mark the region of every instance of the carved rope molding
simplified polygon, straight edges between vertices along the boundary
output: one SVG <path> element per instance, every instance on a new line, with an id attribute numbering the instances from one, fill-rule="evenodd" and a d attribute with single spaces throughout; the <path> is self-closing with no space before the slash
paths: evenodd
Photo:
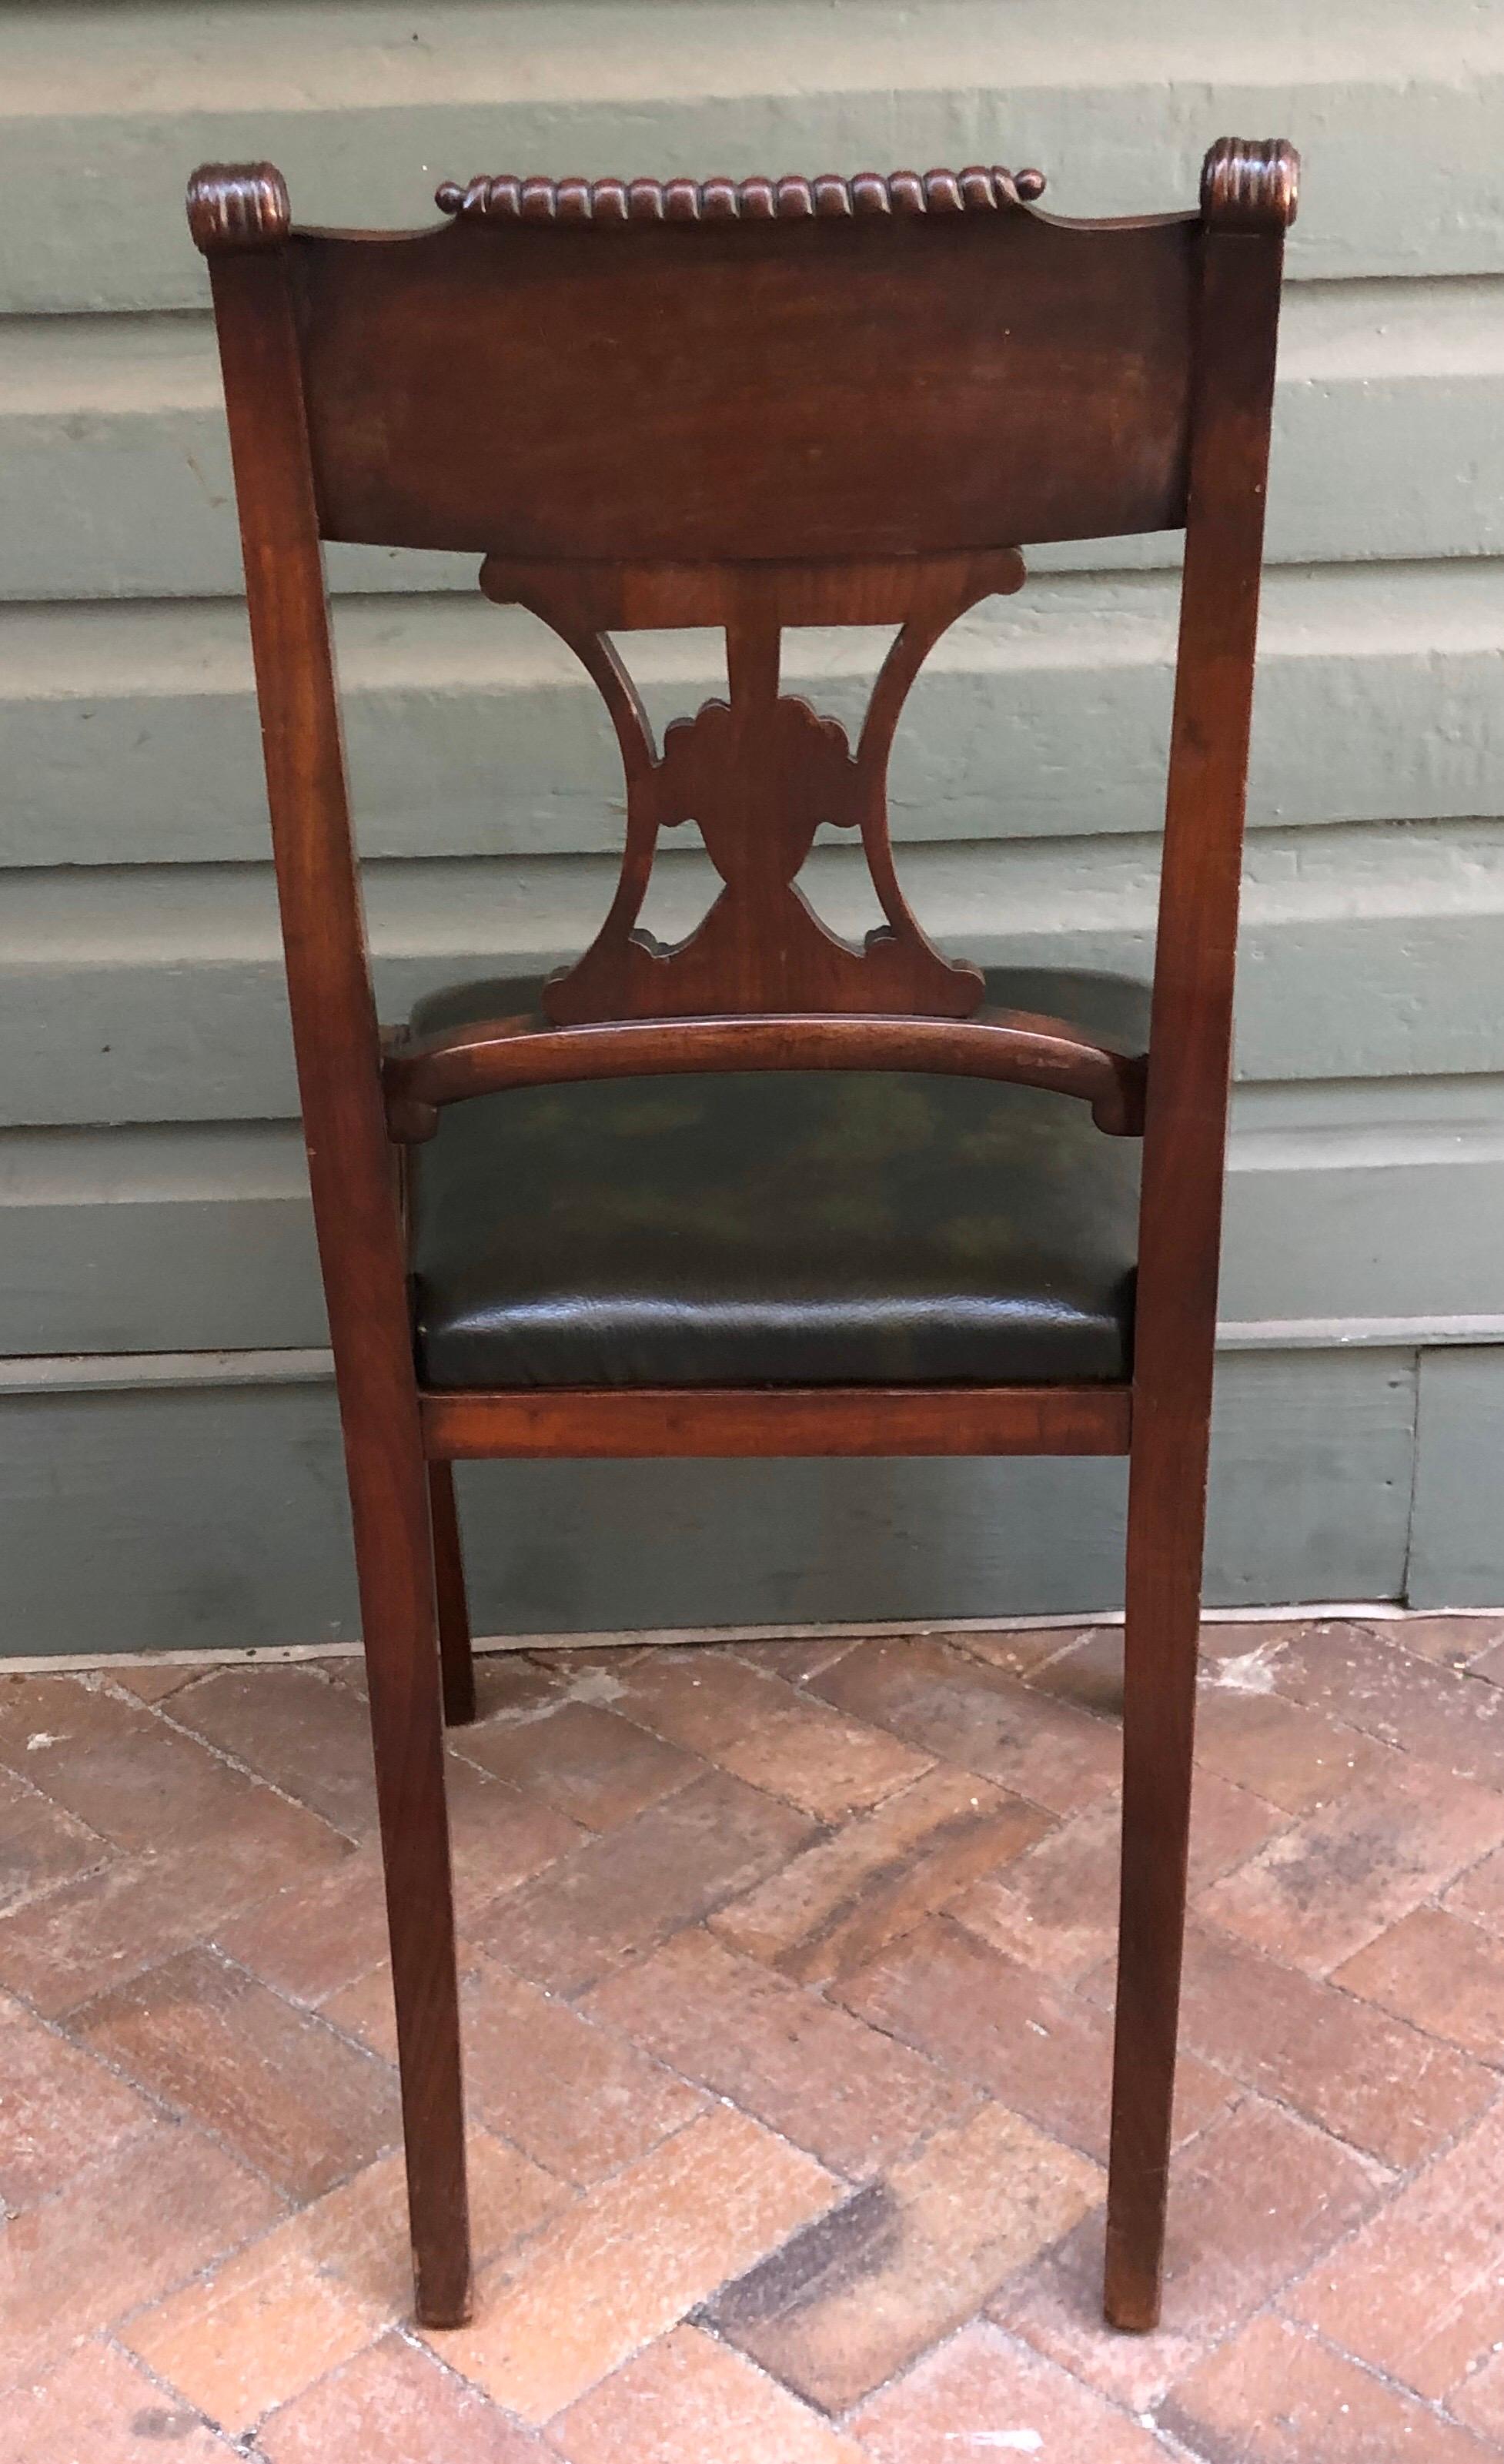
<path id="1" fill-rule="evenodd" d="M 921 175 L 912 171 L 803 177 L 690 180 L 477 177 L 463 186 L 452 181 L 440 184 L 434 199 L 441 211 L 465 220 L 580 223 L 797 219 L 990 211 L 1031 205 L 1046 189 L 1045 175 L 1036 169 L 969 166 L 957 173 L 938 167 Z"/>
<path id="2" fill-rule="evenodd" d="M 285 181 L 276 165 L 262 163 L 252 165 L 204 165 L 190 177 L 187 195 L 188 219 L 194 244 L 205 253 L 277 245 L 287 237 L 291 225 L 290 200 Z"/>
<path id="3" fill-rule="evenodd" d="M 691 180 L 476 177 L 464 186 L 445 181 L 435 192 L 438 208 L 457 220 L 564 224 L 832 218 L 989 212 L 1029 208 L 1045 193 L 1046 176 L 1036 169 L 973 165 L 962 169 L 806 177 Z M 1226 138 L 1213 144 L 1204 162 L 1201 190 L 1202 216 L 1213 227 L 1229 231 L 1281 231 L 1295 221 L 1300 158 L 1286 141 Z M 206 253 L 276 246 L 287 238 L 292 218 L 286 184 L 275 165 L 205 165 L 188 185 L 188 215 L 193 241 Z"/>
<path id="4" fill-rule="evenodd" d="M 1300 162 L 1297 152 L 1287 141 L 1228 138 L 1215 142 L 1205 158 L 1200 190 L 1204 220 L 1218 230 L 1232 231 L 1272 231 L 1290 228 L 1297 213 Z"/>

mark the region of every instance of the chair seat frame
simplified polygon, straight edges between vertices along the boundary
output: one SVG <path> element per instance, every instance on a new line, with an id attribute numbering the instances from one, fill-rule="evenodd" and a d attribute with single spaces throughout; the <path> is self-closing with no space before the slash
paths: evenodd
<path id="1" fill-rule="evenodd" d="M 497 1457 L 1126 1454 L 1129 1459 L 1121 1898 L 1107 2240 L 1106 2314 L 1118 2327 L 1143 2331 L 1159 2320 L 1184 1911 L 1194 1706 L 1244 802 L 1281 257 L 1295 201 L 1297 160 L 1284 143 L 1221 140 L 1206 156 L 1199 214 L 1143 226 L 1046 224 L 1058 232 L 1183 230 L 1194 252 L 1194 313 L 1180 487 L 1186 541 L 1148 1055 L 1119 1051 L 1065 1021 L 977 1011 L 981 978 L 930 951 L 896 892 L 873 791 L 911 673 L 955 607 L 1023 578 L 1013 546 L 910 557 L 785 558 L 623 556 L 593 539 L 572 565 L 490 535 L 482 588 L 542 612 L 577 649 L 608 698 L 628 769 L 630 839 L 616 908 L 597 946 L 546 994 L 543 1020 L 500 1019 L 427 1036 L 382 1035 L 372 1001 L 321 559 L 325 536 L 454 545 L 451 511 L 372 517 L 364 428 L 339 490 L 319 299 L 298 286 L 296 247 L 346 235 L 294 232 L 284 183 L 269 165 L 206 166 L 189 185 L 189 225 L 210 266 L 235 473 L 297 1061 L 348 1469 L 390 1927 L 418 2317 L 430 2326 L 463 2322 L 471 2301 L 461 2067 L 442 1729 L 476 1705 L 452 1463 Z M 1143 1138 L 1137 1317 L 1131 1380 L 1037 1386 L 424 1391 L 414 1366 L 398 1158 L 453 1103 L 505 1087 L 700 1069 L 943 1069 L 1043 1088 L 1089 1104 L 1101 1132 Z M 792 870 L 745 872 L 711 840 L 710 735 L 745 744 L 803 727 L 843 820 L 860 831 L 889 922 L 862 955 L 845 951 L 811 918 L 785 936 L 803 956 L 765 967 L 724 1010 L 703 1000 L 709 961 L 652 946 L 634 929 L 653 831 L 694 811 L 727 881 L 720 904 L 788 921 Z M 392 248 L 476 248 L 486 228 L 587 226 L 602 247 L 630 247 L 609 225 L 705 226 L 707 242 L 782 220 L 899 228 L 905 217 L 1035 215 L 1039 176 L 981 170 L 857 180 L 637 183 L 482 180 L 438 191 L 451 233 L 392 239 Z M 868 717 L 884 741 L 850 758 L 778 692 L 774 622 L 886 621 L 902 627 Z M 732 699 L 654 758 L 606 630 L 656 622 L 726 622 Z M 1115 528 L 1162 527 L 1165 484 L 1147 481 Z M 359 286 L 384 236 L 353 235 L 336 269 Z M 864 1001 L 862 966 L 889 995 Z"/>

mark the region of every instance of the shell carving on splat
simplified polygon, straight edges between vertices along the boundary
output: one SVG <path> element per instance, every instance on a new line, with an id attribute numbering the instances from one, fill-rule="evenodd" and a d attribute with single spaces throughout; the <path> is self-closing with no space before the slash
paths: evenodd
<path id="1" fill-rule="evenodd" d="M 809 999 L 813 982 L 861 970 L 863 960 L 825 930 L 795 885 L 822 822 L 849 828 L 859 825 L 858 774 L 843 726 L 794 696 L 777 696 L 743 710 L 717 698 L 667 728 L 656 774 L 656 819 L 661 828 L 696 824 L 723 887 L 696 933 L 671 952 L 634 932 L 627 952 L 633 1010 L 640 1000 L 652 1014 L 668 1000 L 675 1009 L 699 1013 L 722 1007 L 797 1008 Z"/>
<path id="2" fill-rule="evenodd" d="M 547 979 L 542 1001 L 547 1019 L 561 1027 L 613 1020 L 806 1013 L 968 1017 L 984 999 L 981 970 L 944 957 L 927 939 L 898 888 L 889 843 L 886 782 L 890 748 L 906 693 L 935 638 L 978 597 L 1019 587 L 1024 568 L 1014 550 L 913 561 L 911 569 L 877 576 L 878 607 L 872 571 L 791 567 L 722 576 L 709 569 L 548 569 L 488 559 L 481 584 L 489 597 L 530 606 L 570 645 L 597 684 L 615 728 L 627 786 L 627 832 L 620 877 L 607 920 L 583 957 Z M 782 624 L 899 619 L 897 634 L 879 671 L 854 751 L 844 725 L 778 687 Z M 729 693 L 669 724 L 659 751 L 639 698 L 608 631 L 683 621 L 724 625 Z M 666 946 L 637 925 L 661 832 L 696 827 L 721 885 L 698 924 L 681 941 Z M 799 879 L 823 825 L 858 837 L 884 921 L 856 947 L 834 933 L 808 905 Z"/>

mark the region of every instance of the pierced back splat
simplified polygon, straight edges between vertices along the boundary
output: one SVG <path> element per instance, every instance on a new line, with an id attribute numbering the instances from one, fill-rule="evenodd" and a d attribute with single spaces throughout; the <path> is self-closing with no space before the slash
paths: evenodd
<path id="1" fill-rule="evenodd" d="M 487 558 L 480 581 L 488 598 L 528 605 L 569 645 L 598 686 L 614 726 L 626 776 L 627 827 L 622 868 L 609 913 L 589 950 L 544 986 L 543 1010 L 558 1026 L 627 1019 L 790 1012 L 967 1017 L 981 1005 L 984 982 L 978 968 L 945 958 L 926 938 L 898 888 L 888 828 L 887 772 L 893 739 L 908 691 L 935 640 L 979 598 L 1021 587 L 1025 567 L 1015 549 L 833 566 L 686 567 L 550 565 Z M 854 754 L 843 725 L 779 689 L 781 634 L 786 625 L 896 623 L 900 627 L 877 677 Z M 660 750 L 608 631 L 684 623 L 725 627 L 729 694 L 669 725 Z M 822 823 L 857 832 L 885 921 L 856 949 L 834 935 L 810 909 L 797 880 Z M 682 942 L 667 947 L 637 927 L 660 831 L 696 823 L 722 886 L 705 917 Z"/>

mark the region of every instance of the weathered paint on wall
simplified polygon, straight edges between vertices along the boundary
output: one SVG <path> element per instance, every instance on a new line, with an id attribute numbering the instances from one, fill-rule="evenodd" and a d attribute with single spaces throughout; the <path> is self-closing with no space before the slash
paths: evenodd
<path id="1" fill-rule="evenodd" d="M 924 9 L 793 0 L 512 0 L 508 7 L 122 4 L 0 9 L 0 1354 L 1 1525 L 8 1651 L 308 1639 L 349 1629 L 347 1546 L 292 1089 L 224 435 L 202 275 L 181 221 L 182 175 L 203 156 L 277 159 L 303 219 L 424 222 L 435 178 L 480 168 L 735 171 L 974 159 L 1041 162 L 1062 211 L 1151 209 L 1190 196 L 1203 146 L 1225 129 L 1290 134 L 1307 157 L 1280 375 L 1250 851 L 1209 1591 L 1218 1599 L 1504 1597 L 1504 15 L 1453 1 L 1346 0 L 1327 11 L 1184 0 L 1135 16 L 1099 0 L 928 0 Z M 1122 1482 L 1113 1465 L 560 1466 L 476 1471 L 465 1483 L 481 1623 L 499 1628 L 984 1613 L 1104 1605 L 1116 1596 Z M 469 561 L 339 549 L 330 564 L 381 989 L 392 1011 L 447 976 L 568 956 L 602 912 L 621 807 L 605 724 L 564 653 L 527 618 L 481 603 Z M 1029 589 L 959 626 L 915 694 L 896 762 L 896 818 L 915 900 L 933 930 L 983 957 L 1147 963 L 1173 635 L 1173 541 L 1039 552 Z M 707 637 L 667 634 L 636 645 L 655 715 L 692 706 L 717 679 Z M 855 707 L 875 637 L 809 635 L 790 662 L 798 682 L 837 712 Z M 653 920 L 692 916 L 704 869 L 673 864 Z M 839 921 L 848 871 L 834 847 L 816 856 L 817 895 Z"/>

